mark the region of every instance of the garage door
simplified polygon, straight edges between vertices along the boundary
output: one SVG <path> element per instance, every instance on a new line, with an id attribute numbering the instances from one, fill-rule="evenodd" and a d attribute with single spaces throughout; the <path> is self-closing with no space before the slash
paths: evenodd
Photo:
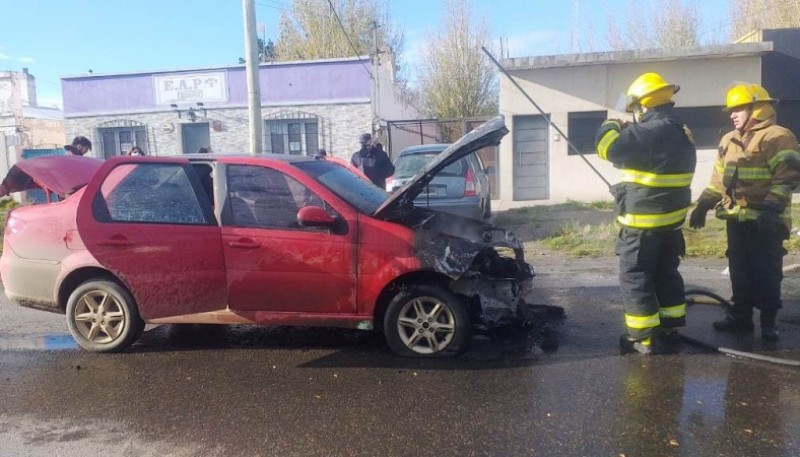
<path id="1" fill-rule="evenodd" d="M 514 166 L 514 200 L 536 200 L 549 198 L 547 154 L 548 150 L 547 131 L 548 124 L 543 116 L 515 116 L 513 124 Z"/>

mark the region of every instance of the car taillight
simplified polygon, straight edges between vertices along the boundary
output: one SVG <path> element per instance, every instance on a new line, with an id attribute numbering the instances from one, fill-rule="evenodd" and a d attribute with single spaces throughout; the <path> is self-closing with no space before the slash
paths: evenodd
<path id="1" fill-rule="evenodd" d="M 464 196 L 477 196 L 476 189 L 476 182 L 471 168 L 467 168 Z"/>
<path id="2" fill-rule="evenodd" d="M 16 235 L 22 232 L 26 226 L 26 222 L 20 218 L 14 215 L 13 212 L 9 214 L 6 224 L 5 233 L 7 235 Z"/>
<path id="3" fill-rule="evenodd" d="M 390 177 L 386 178 L 386 182 L 385 189 L 387 192 L 392 192 L 393 178 L 391 175 Z"/>

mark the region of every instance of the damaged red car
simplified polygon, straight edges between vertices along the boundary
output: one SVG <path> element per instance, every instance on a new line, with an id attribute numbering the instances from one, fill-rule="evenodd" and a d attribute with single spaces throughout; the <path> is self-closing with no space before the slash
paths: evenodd
<path id="1" fill-rule="evenodd" d="M 464 136 L 391 196 L 337 162 L 301 157 L 266 155 L 199 155 L 160 157 L 117 157 L 103 162 L 81 157 L 54 157 L 30 159 L 36 166 L 19 164 L 38 186 L 57 196 L 56 202 L 17 208 L 8 214 L 0 269 L 7 296 L 20 305 L 64 313 L 71 333 L 82 348 L 98 352 L 121 351 L 135 342 L 147 324 L 258 324 L 280 326 L 337 327 L 381 331 L 393 352 L 403 356 L 438 357 L 455 355 L 465 350 L 475 327 L 520 323 L 525 317 L 524 295 L 532 288 L 533 268 L 524 261 L 521 243 L 509 232 L 482 222 L 412 206 L 413 202 L 438 171 L 481 147 L 498 143 L 507 130 L 500 116 Z"/>

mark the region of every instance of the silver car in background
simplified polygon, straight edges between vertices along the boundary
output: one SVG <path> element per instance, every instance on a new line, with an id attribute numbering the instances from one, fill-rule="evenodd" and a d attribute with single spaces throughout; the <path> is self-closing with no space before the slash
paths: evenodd
<path id="1" fill-rule="evenodd" d="M 492 167 L 485 168 L 477 154 L 472 153 L 438 172 L 424 191 L 414 201 L 414 205 L 477 219 L 485 219 L 491 217 L 491 201 L 488 174 L 493 172 Z M 428 144 L 417 146 L 407 147 L 400 152 L 394 162 L 395 172 L 391 180 L 387 182 L 387 191 L 392 192 L 400 188 L 445 149 L 450 144 Z"/>

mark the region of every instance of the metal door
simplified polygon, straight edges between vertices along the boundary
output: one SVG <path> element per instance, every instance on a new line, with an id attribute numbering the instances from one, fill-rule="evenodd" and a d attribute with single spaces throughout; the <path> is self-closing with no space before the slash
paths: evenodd
<path id="1" fill-rule="evenodd" d="M 514 200 L 536 200 L 549 198 L 548 171 L 548 145 L 547 130 L 548 124 L 545 118 L 541 116 L 515 116 L 513 127 L 514 181 Z"/>
<path id="2" fill-rule="evenodd" d="M 209 148 L 210 144 L 209 123 L 193 123 L 189 124 L 182 124 L 182 132 L 183 154 L 190 154 L 197 153 L 200 148 Z"/>

